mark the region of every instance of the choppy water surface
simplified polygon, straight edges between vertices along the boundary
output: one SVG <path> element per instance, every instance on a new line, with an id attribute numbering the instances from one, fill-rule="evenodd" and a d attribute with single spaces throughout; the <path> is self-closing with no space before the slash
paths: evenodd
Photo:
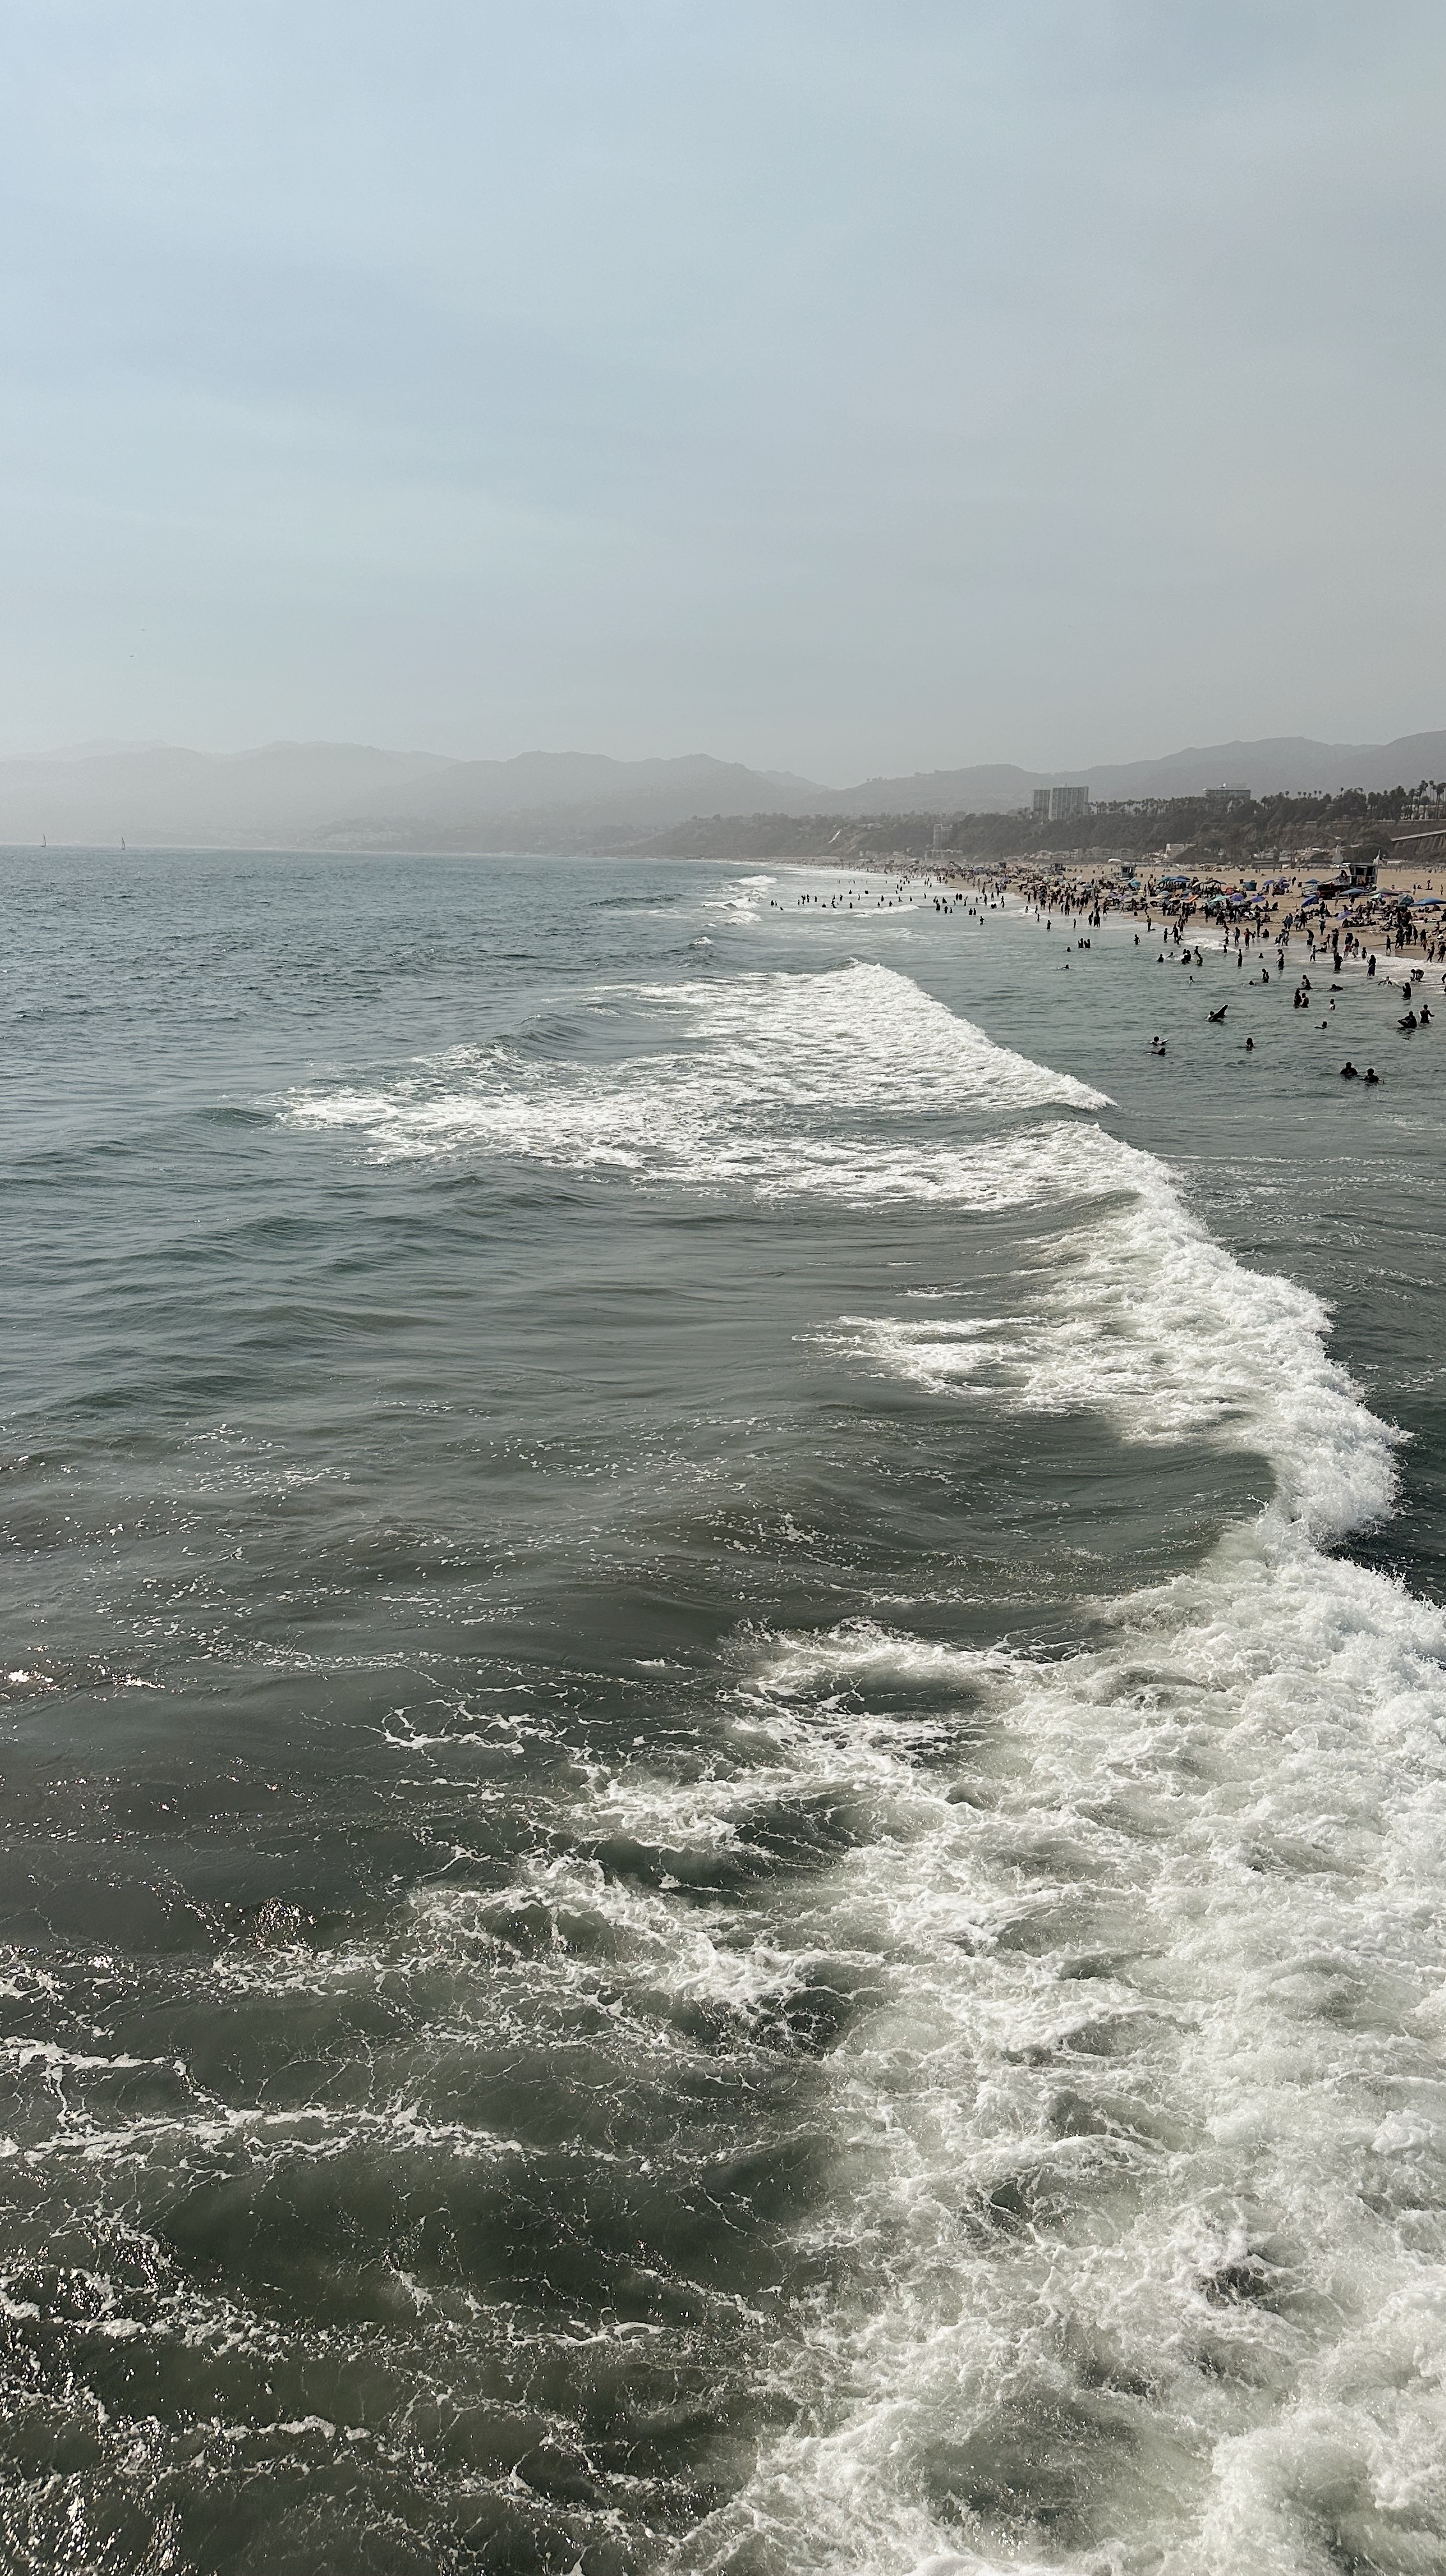
<path id="1" fill-rule="evenodd" d="M 1084 953 L 1016 919 L 798 907 L 820 878 L 619 866 L 50 856 L 6 859 L 5 1317 L 0 2532 L 15 2568 L 317 2576 L 317 2571 L 1071 2571 L 1427 2575 L 1446 2551 L 1446 2032 L 1438 1081 L 1428 1041 L 1390 1051 L 1376 996 L 1343 995 L 1338 1033 L 1232 974 L 1232 1035 L 1205 1029 L 1203 987 L 1107 927 Z M 1338 1083 L 1345 1048 L 1388 1071 L 1374 1095 Z"/>

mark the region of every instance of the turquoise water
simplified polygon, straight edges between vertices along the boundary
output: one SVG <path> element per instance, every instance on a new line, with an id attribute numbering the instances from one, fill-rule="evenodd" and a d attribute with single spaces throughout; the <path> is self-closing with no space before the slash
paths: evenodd
<path id="1" fill-rule="evenodd" d="M 1446 2540 L 1443 2289 L 1442 1260 L 1435 1031 L 1397 1039 L 1390 998 L 1348 981 L 1327 1028 L 1210 953 L 1194 979 L 1109 923 L 1081 950 L 1017 915 L 914 903 L 823 913 L 816 871 L 45 853 L 6 857 L 4 1873 L 0 2509 L 9 2562 L 28 2569 L 738 2571 L 1434 2569 Z M 1346 1053 L 1386 1075 L 1375 1092 L 1339 1082 Z"/>

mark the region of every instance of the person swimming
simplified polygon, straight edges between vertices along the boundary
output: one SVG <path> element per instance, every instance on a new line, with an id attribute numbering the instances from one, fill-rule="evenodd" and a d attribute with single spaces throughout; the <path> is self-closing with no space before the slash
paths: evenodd
<path id="1" fill-rule="evenodd" d="M 1348 1059 L 1340 1069 L 1341 1077 L 1345 1079 L 1360 1079 L 1359 1074 L 1352 1061 Z"/>
<path id="2" fill-rule="evenodd" d="M 1372 1066 L 1368 1066 L 1363 1079 L 1369 1085 L 1374 1085 L 1379 1083 L 1380 1078 Z"/>

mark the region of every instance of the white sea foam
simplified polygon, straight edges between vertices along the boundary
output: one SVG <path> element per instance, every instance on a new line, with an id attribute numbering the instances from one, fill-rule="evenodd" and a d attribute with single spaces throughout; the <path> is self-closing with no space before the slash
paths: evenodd
<path id="1" fill-rule="evenodd" d="M 679 2545 L 686 2568 L 786 2567 L 792 2576 L 1025 2576 L 1324 2576 L 1332 2567 L 1426 2576 L 1446 2550 L 1446 1935 L 1446 1620 L 1398 1586 L 1317 1546 L 1390 1507 L 1395 1442 L 1325 1351 L 1323 1307 L 1291 1283 L 1247 1272 L 1204 1234 L 1165 1168 L 1076 1117 L 1011 1126 L 976 1144 L 948 1113 L 1096 1106 L 1086 1089 L 1010 1055 L 882 969 L 747 979 L 648 998 L 678 1040 L 585 1076 L 517 1058 L 453 1060 L 373 1095 L 297 1101 L 293 1117 L 357 1130 L 378 1153 L 503 1152 L 655 1182 L 1051 1209 L 1013 1311 L 984 1320 L 907 1310 L 839 1320 L 839 1347 L 963 1404 L 1106 1414 L 1135 1442 L 1206 1439 L 1259 1452 L 1275 1472 L 1276 1500 L 1187 1577 L 1100 1609 L 1093 1643 L 1058 1661 L 920 1640 L 865 1623 L 761 1646 L 738 1675 L 736 1764 L 676 1783 L 646 1760 L 591 1785 L 577 1834 L 654 1856 L 652 1880 L 578 1852 L 525 1862 L 503 1892 L 432 1891 L 417 1947 L 428 1957 L 489 1956 L 537 1995 L 588 1996 L 633 2049 L 679 2045 L 670 2020 L 697 2001 L 762 2031 L 825 1974 L 860 1998 L 830 2057 L 835 2173 L 800 2248 L 812 2278 L 839 2282 L 781 2319 L 764 2367 L 797 2412 L 738 2493 Z M 729 1896 L 729 1873 L 787 1816 L 849 1814 L 815 1869 Z"/>
<path id="2" fill-rule="evenodd" d="M 1190 1215 L 1164 1165 L 1095 1131 L 1047 1131 L 1044 1141 L 1059 1156 L 1051 1177 L 1055 1191 L 1082 1186 L 1092 1160 L 1078 1145 L 1090 1135 L 1096 1200 L 1087 1223 L 1051 1239 L 1026 1303 L 1009 1316 L 953 1322 L 915 1313 L 844 1318 L 831 1338 L 873 1366 L 942 1392 L 1054 1415 L 1089 1410 L 1108 1415 L 1131 1440 L 1159 1444 L 1199 1435 L 1262 1452 L 1277 1472 L 1281 1510 L 1303 1519 L 1318 1538 L 1338 1534 L 1388 1510 L 1393 1493 L 1396 1435 L 1367 1411 L 1347 1374 L 1324 1350 L 1328 1314 L 1319 1300 L 1289 1280 L 1244 1270 Z"/>
<path id="3" fill-rule="evenodd" d="M 603 1031 L 626 1009 L 649 1014 L 649 1040 L 609 1065 L 536 1059 L 515 1047 L 459 1051 L 414 1066 L 384 1090 L 344 1089 L 293 1096 L 285 1115 L 297 1125 L 356 1131 L 379 1158 L 504 1154 L 574 1171 L 613 1171 L 636 1180 L 747 1188 L 762 1195 L 814 1192 L 858 1200 L 902 1195 L 986 1205 L 1013 1204 L 1037 1194 L 1070 1147 L 1026 1138 L 1004 1153 L 987 1141 L 972 1149 L 939 1132 L 911 1133 L 909 1121 L 954 1119 L 961 1110 L 1100 1106 L 1099 1093 L 1002 1048 L 891 969 L 857 964 L 818 975 L 762 974 L 708 983 L 609 990 L 593 1005 Z"/>
<path id="4" fill-rule="evenodd" d="M 1416 2576 L 1446 2547 L 1446 2010 L 1438 1891 L 1446 1874 L 1446 1618 L 1385 1579 L 1316 1547 L 1390 1504 L 1394 1442 L 1323 1350 L 1324 1309 L 1290 1284 L 1246 1273 L 1198 1229 L 1161 1167 L 1133 1157 L 1134 1196 L 1096 1207 L 1026 1308 L 988 1324 L 894 1315 L 842 1327 L 863 1359 L 957 1395 L 1043 1409 L 1102 1408 L 1139 1441 L 1204 1436 L 1257 1447 L 1276 1469 L 1277 1501 L 1190 1576 L 1101 1611 L 1102 1643 L 1055 1663 L 926 1643 L 864 1625 L 778 1643 L 756 1674 L 766 1699 L 859 1715 L 878 1763 L 870 1696 L 969 1709 L 979 1749 L 953 1777 L 923 1776 L 903 1744 L 891 1828 L 836 1864 L 814 1944 L 888 1960 L 893 1992 L 838 2048 L 842 2156 L 837 2200 L 818 2236 L 885 2247 L 878 2294 L 822 2315 L 802 2357 L 779 2365 L 824 2428 L 782 2437 L 741 2496 L 692 2536 L 687 2566 L 722 2570 L 747 2539 L 818 2575 L 1060 2568 L 1186 2576 L 1309 2576 L 1342 2563 Z"/>
<path id="5" fill-rule="evenodd" d="M 889 1830 L 837 1863 L 816 1944 L 888 1960 L 893 1994 L 839 2046 L 841 2178 L 819 2238 L 885 2247 L 877 2293 L 822 2314 L 802 2357 L 778 2362 L 821 2428 L 783 2436 L 740 2497 L 691 2537 L 686 2565 L 721 2571 L 746 2544 L 820 2576 L 962 2576 L 1060 2566 L 1112 2576 L 1312 2576 L 1344 2564 L 1418 2576 L 1446 2547 L 1446 2005 L 1438 1891 L 1446 1874 L 1446 1619 L 1380 1575 L 1320 1556 L 1317 1544 L 1389 1508 L 1395 1440 L 1324 1351 L 1325 1310 L 1293 1284 L 1245 1272 L 1201 1231 L 1162 1166 L 1101 1139 L 1122 1185 L 1051 1249 L 1017 1313 L 983 1322 L 909 1313 L 845 1321 L 836 1336 L 863 1360 L 966 1401 L 1109 1413 L 1135 1441 L 1204 1437 L 1258 1449 L 1275 1468 L 1277 1500 L 1191 1576 L 1102 1611 L 1100 1645 L 1052 1664 L 922 1642 L 865 1625 L 778 1643 L 756 1675 L 765 1698 L 860 1716 L 878 1760 L 871 1694 L 970 1710 L 980 1749 L 951 1780 L 899 1750 L 900 1796 Z"/>
<path id="6" fill-rule="evenodd" d="M 1437 2566 L 1446 2522 L 1446 2429 L 1441 2330 L 1446 2317 L 1446 1952 L 1435 1893 L 1446 1870 L 1446 1620 L 1392 1583 L 1261 1528 L 1235 1534 L 1197 1575 L 1117 1606 L 1097 1647 L 1056 1663 L 922 1644 L 869 1627 L 779 1642 L 756 1675 L 765 1698 L 858 1715 L 885 1830 L 843 1857 L 796 1915 L 812 1947 L 888 1962 L 889 1995 L 838 2046 L 839 2180 L 817 2247 L 877 2246 L 868 2286 L 819 2314 L 778 2368 L 818 2427 L 781 2438 L 741 2497 L 693 2536 L 686 2564 L 722 2570 L 751 2532 L 792 2569 L 839 2571 L 1053 2567 L 1225 2576 L 1353 2563 L 1398 2573 Z M 897 1699 L 911 1673 L 931 1709 L 968 1705 L 975 1748 L 961 1768 L 922 1770 L 901 1747 L 894 1806 L 876 1769 L 888 1733 L 866 1715 L 872 1690 Z"/>

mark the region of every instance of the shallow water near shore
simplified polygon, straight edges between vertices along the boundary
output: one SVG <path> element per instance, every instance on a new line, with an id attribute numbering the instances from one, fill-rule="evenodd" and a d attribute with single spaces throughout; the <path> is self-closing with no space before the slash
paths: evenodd
<path id="1" fill-rule="evenodd" d="M 1443 1260 L 1435 1029 L 1399 1040 L 1389 999 L 1348 978 L 1326 1027 L 1208 949 L 1193 979 L 1116 920 L 1080 947 L 1016 913 L 801 906 L 850 882 L 782 868 L 46 853 L 6 858 L 4 1920 L 0 1924 L 0 2532 L 15 2567 L 313 2576 L 320 2570 L 984 2572 L 1434 2570 L 1446 2549 L 1446 1625 L 1441 1600 Z M 1344 1055 L 1382 1068 L 1379 1090 L 1340 1082 Z"/>

